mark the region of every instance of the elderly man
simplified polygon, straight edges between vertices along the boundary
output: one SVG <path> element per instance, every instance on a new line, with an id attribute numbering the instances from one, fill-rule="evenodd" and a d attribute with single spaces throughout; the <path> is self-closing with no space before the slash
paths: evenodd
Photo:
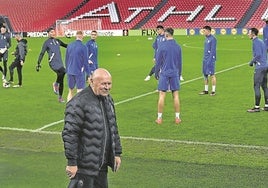
<path id="1" fill-rule="evenodd" d="M 106 69 L 99 68 L 94 71 L 90 81 L 90 86 L 86 88 L 74 96 L 67 104 L 65 112 L 65 125 L 62 134 L 67 162 L 66 172 L 71 180 L 69 187 L 74 184 L 78 184 L 82 187 L 89 188 L 107 188 L 108 186 L 107 174 L 109 165 L 115 173 L 119 169 L 121 162 L 121 157 L 122 149 L 117 126 L 115 110 L 113 100 L 109 93 L 112 86 L 112 78 L 110 73 Z"/>

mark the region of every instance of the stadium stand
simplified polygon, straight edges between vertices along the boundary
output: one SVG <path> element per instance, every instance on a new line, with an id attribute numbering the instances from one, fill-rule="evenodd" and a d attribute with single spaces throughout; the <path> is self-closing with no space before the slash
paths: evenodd
<path id="1" fill-rule="evenodd" d="M 156 14 L 154 16 L 150 21 L 150 23 L 146 23 L 143 27 L 146 28 L 151 26 L 151 23 L 156 23 L 161 19 L 163 25 L 178 28 L 188 28 L 201 27 L 205 25 L 210 25 L 215 28 L 220 27 L 230 27 L 230 28 L 234 27 L 243 16 L 250 5 L 252 1 L 239 1 L 235 2 L 236 6 L 233 5 L 234 2 L 227 1 L 223 0 L 215 2 L 216 1 L 205 1 L 203 0 L 187 1 L 188 3 L 182 2 L 184 1 L 169 0 L 163 8 Z M 194 17 L 188 20 L 188 19 L 193 11 L 196 12 Z"/>
<path id="2" fill-rule="evenodd" d="M 268 18 L 268 0 L 263 0 L 262 3 L 261 7 L 260 5 L 256 10 L 249 21 L 247 22 L 246 26 L 247 28 L 252 27 L 256 27 L 260 28 L 263 27 L 264 23 L 264 21 L 263 20 Z M 266 5 L 267 6 L 264 6 L 262 5 Z"/>
<path id="3" fill-rule="evenodd" d="M 9 0 L 5 1 L 2 1 L 0 7 L 0 14 L 8 17 L 14 31 L 18 32 L 27 31 L 41 31 L 45 30 L 49 27 L 54 24 L 56 20 L 62 18 L 66 13 L 71 11 L 75 7 L 82 2 L 70 0 L 57 0 L 59 1 L 51 0 L 42 1 L 30 0 L 25 1 L 23 0 Z"/>
<path id="4" fill-rule="evenodd" d="M 139 22 L 147 16 L 149 12 L 153 9 L 155 4 L 157 4 L 158 0 L 136 1 L 132 1 L 130 0 L 113 2 L 115 1 L 105 0 L 100 1 L 98 0 L 91 0 L 86 4 L 78 11 L 72 15 L 72 18 L 82 16 L 85 18 L 102 18 L 102 29 L 124 29 L 124 28 L 128 29 L 132 28 Z M 141 11 L 138 15 L 134 15 L 135 11 Z M 111 16 L 108 16 L 110 12 Z"/>
<path id="5" fill-rule="evenodd" d="M 263 22 L 260 18 L 264 16 L 268 19 L 268 0 L 243 0 L 239 1 L 221 0 L 190 0 L 186 1 L 168 0 L 149 0 L 145 1 L 117 0 L 82 0 L 78 1 L 68 0 L 55 0 L 38 1 L 38 3 L 34 0 L 10 0 L 1 2 L 0 11 L 0 15 L 8 19 L 11 29 L 15 31 L 25 32 L 34 31 L 44 31 L 51 26 L 55 26 L 56 20 L 69 19 L 97 18 L 101 19 L 103 30 L 110 29 L 146 29 L 155 28 L 156 25 L 161 24 L 166 27 L 181 28 L 198 28 L 207 25 L 216 28 L 222 28 L 226 27 L 230 28 L 243 27 L 262 27 Z"/>

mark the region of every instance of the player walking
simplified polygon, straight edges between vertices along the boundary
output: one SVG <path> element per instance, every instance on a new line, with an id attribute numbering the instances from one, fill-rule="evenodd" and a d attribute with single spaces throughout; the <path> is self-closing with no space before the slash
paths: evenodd
<path id="1" fill-rule="evenodd" d="M 61 55 L 60 46 L 67 48 L 67 44 L 66 44 L 60 40 L 55 38 L 56 37 L 56 33 L 54 29 L 55 28 L 50 28 L 48 31 L 49 38 L 45 41 L 42 47 L 42 49 L 39 56 L 36 68 L 38 72 L 41 67 L 41 62 L 43 57 L 46 51 L 48 54 L 48 59 L 50 68 L 54 71 L 57 75 L 56 81 L 53 84 L 53 89 L 54 93 L 58 95 L 58 100 L 61 104 L 65 102 L 62 97 L 64 86 L 64 82 L 65 70 L 62 59 Z"/>

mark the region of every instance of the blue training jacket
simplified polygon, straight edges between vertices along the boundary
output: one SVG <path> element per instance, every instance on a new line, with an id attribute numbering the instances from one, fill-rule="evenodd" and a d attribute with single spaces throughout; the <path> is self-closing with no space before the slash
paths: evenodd
<path id="1" fill-rule="evenodd" d="M 180 46 L 176 42 L 173 38 L 172 40 L 167 40 L 161 43 L 161 44 L 156 54 L 155 77 L 159 77 L 159 73 L 160 74 L 167 77 L 180 76 L 181 75 L 182 67 L 182 51 Z"/>
<path id="2" fill-rule="evenodd" d="M 86 73 L 87 76 L 91 74 L 90 73 L 88 61 L 88 56 L 87 47 L 83 44 L 81 40 L 77 40 L 68 45 L 66 52 L 65 61 L 66 73 L 70 75 L 80 75 Z"/>
<path id="3" fill-rule="evenodd" d="M 216 50 L 217 42 L 216 38 L 212 35 L 211 34 L 207 36 L 206 37 L 204 45 L 203 66 L 203 74 L 207 75 L 214 74 L 215 69 L 216 55 Z"/>
<path id="4" fill-rule="evenodd" d="M 256 36 L 253 40 L 252 38 L 252 45 L 253 59 L 251 60 L 250 65 L 256 64 L 255 65 L 255 69 L 264 68 L 264 67 L 268 67 L 267 58 L 267 53 L 266 48 L 263 41 L 257 37 Z"/>
<path id="5" fill-rule="evenodd" d="M 1 32 L 0 35 L 0 48 L 5 48 L 6 46 L 7 49 L 11 47 L 11 41 L 10 34 L 6 32 L 7 33 L 2 34 Z"/>
<path id="6" fill-rule="evenodd" d="M 93 71 L 97 69 L 98 67 L 98 47 L 96 41 L 91 39 L 92 40 L 89 40 L 86 44 L 86 46 L 88 50 L 88 60 L 92 61 L 93 62 L 93 66 L 91 63 L 90 66 L 90 71 Z"/>
<path id="7" fill-rule="evenodd" d="M 42 59 L 46 51 L 48 53 L 48 57 L 49 65 L 50 66 L 52 70 L 58 70 L 63 67 L 64 67 L 63 64 L 61 55 L 60 46 L 67 48 L 67 44 L 58 39 L 54 38 L 50 37 L 52 38 L 48 38 L 44 43 L 38 59 L 38 64 L 41 64 Z"/>
<path id="8" fill-rule="evenodd" d="M 165 35 L 164 34 L 162 35 L 157 35 L 157 36 L 152 46 L 154 50 L 154 58 L 156 58 L 156 54 L 157 50 L 162 43 L 162 42 L 166 41 Z"/>
<path id="9" fill-rule="evenodd" d="M 263 40 L 265 44 L 267 51 L 268 49 L 268 25 L 267 23 L 263 29 Z"/>

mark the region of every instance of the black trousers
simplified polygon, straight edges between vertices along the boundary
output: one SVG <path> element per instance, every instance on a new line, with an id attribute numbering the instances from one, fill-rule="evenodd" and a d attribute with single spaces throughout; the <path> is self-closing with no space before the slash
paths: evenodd
<path id="1" fill-rule="evenodd" d="M 83 174 L 76 174 L 75 178 L 73 178 L 70 182 L 68 186 L 68 188 L 108 188 L 108 182 L 107 175 L 107 171 L 103 170 L 101 170 L 98 176 L 91 176 Z"/>
<path id="2" fill-rule="evenodd" d="M 261 88 L 262 88 L 264 95 L 265 104 L 268 104 L 268 96 L 267 79 L 268 69 L 266 68 L 263 68 L 255 70 L 254 77 L 254 83 L 255 101 L 255 105 L 258 106 L 260 105 L 261 95 L 260 87 Z"/>
<path id="3" fill-rule="evenodd" d="M 61 68 L 57 70 L 53 70 L 57 75 L 56 82 L 59 83 L 59 95 L 62 96 L 64 88 L 64 80 L 65 72 L 66 72 L 64 67 L 61 67 Z"/>
<path id="4" fill-rule="evenodd" d="M 15 61 L 9 66 L 10 76 L 10 81 L 13 81 L 14 69 L 17 68 L 18 80 L 18 85 L 22 85 L 22 67 L 24 66 L 21 66 L 20 61 L 21 60 L 15 59 Z"/>
<path id="5" fill-rule="evenodd" d="M 7 51 L 3 54 L 0 53 L 0 61 L 4 60 L 3 61 L 3 70 L 1 66 L 0 67 L 0 71 L 2 69 L 3 74 L 6 78 L 7 70 L 7 66 L 8 56 L 8 52 Z"/>

